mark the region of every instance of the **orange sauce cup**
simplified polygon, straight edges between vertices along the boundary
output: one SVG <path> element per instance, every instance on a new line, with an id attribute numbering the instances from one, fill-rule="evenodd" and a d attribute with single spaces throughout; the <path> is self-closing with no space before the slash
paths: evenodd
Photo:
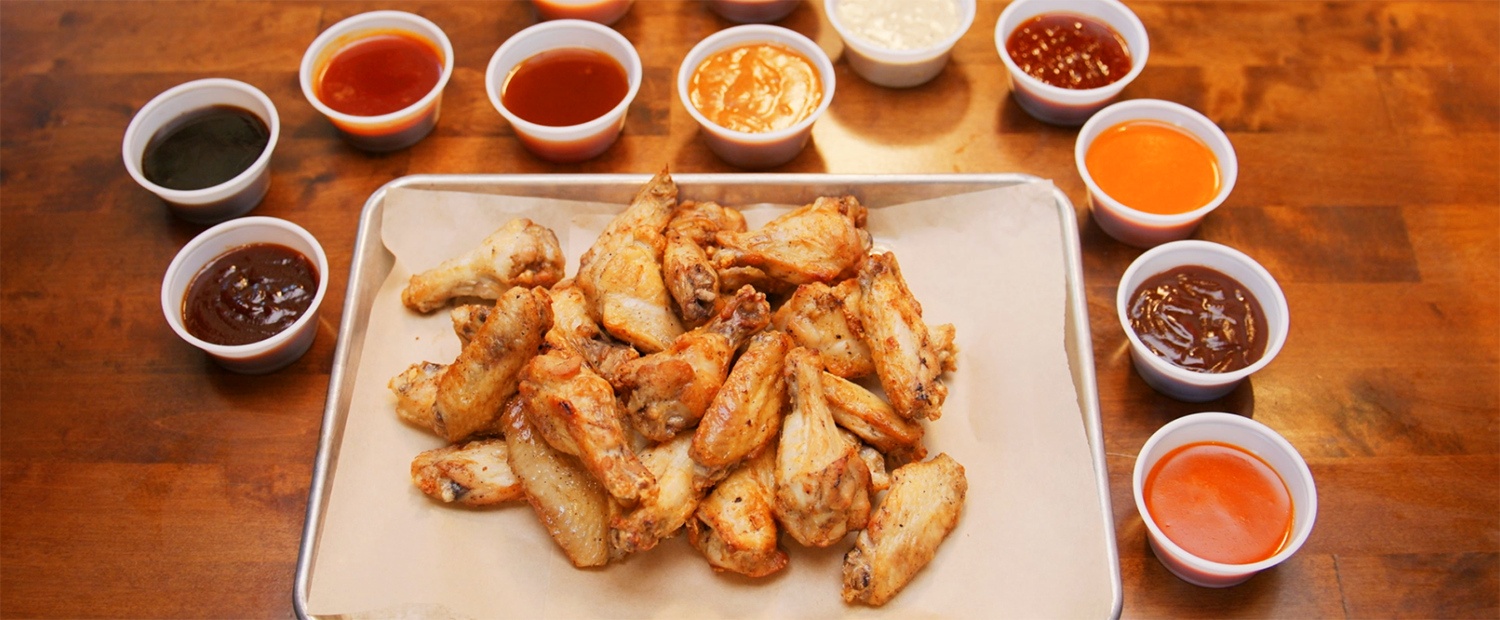
<path id="1" fill-rule="evenodd" d="M 310 103 L 331 122 L 348 143 L 363 150 L 381 152 L 398 150 L 414 144 L 433 130 L 440 116 L 442 93 L 453 72 L 453 48 L 445 33 L 431 21 L 414 14 L 397 11 L 375 11 L 350 17 L 333 25 L 316 38 L 304 55 L 299 73 L 302 90 Z M 427 43 L 437 52 L 443 65 L 437 84 L 421 99 L 400 110 L 374 116 L 360 116 L 339 112 L 318 98 L 319 77 L 332 59 L 341 49 L 364 38 L 391 33 L 409 35 Z"/>

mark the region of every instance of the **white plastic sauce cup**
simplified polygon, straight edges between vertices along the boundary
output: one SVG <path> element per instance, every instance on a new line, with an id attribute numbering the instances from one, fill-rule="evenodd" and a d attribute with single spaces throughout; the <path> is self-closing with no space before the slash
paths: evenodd
<path id="1" fill-rule="evenodd" d="M 1249 418 L 1227 413 L 1207 412 L 1185 416 L 1163 426 L 1143 446 L 1137 458 L 1133 472 L 1133 494 L 1138 512 L 1147 528 L 1149 541 L 1156 556 L 1170 572 L 1189 583 L 1205 587 L 1228 587 L 1244 582 L 1259 572 L 1281 563 L 1297 552 L 1310 535 L 1316 520 L 1318 506 L 1315 482 L 1305 460 L 1287 440 L 1270 428 Z M 1293 509 L 1293 522 L 1289 538 L 1280 551 L 1263 561 L 1247 564 L 1228 564 L 1206 560 L 1187 551 L 1167 537 L 1147 508 L 1144 487 L 1146 478 L 1160 459 L 1181 446 L 1202 442 L 1218 442 L 1238 447 L 1259 457 L 1275 471 L 1287 486 Z"/>
<path id="2" fill-rule="evenodd" d="M 642 65 L 638 53 L 628 40 L 613 29 L 590 21 L 563 19 L 533 25 L 512 36 L 494 53 L 487 68 L 485 79 L 486 92 L 492 105 L 512 126 L 523 145 L 534 154 L 546 160 L 559 163 L 570 163 L 592 159 L 611 147 L 624 129 L 627 112 L 642 83 Z M 505 107 L 502 98 L 505 83 L 514 68 L 538 53 L 559 48 L 587 48 L 608 54 L 624 68 L 628 81 L 628 90 L 622 101 L 603 115 L 590 121 L 572 126 L 558 127 L 535 124 L 519 117 Z"/>
<path id="3" fill-rule="evenodd" d="M 122 146 L 122 154 L 127 171 L 140 185 L 160 197 L 177 217 L 196 223 L 214 223 L 242 215 L 257 206 L 268 191 L 271 178 L 269 164 L 279 138 L 280 122 L 276 107 L 263 92 L 251 85 L 231 79 L 212 78 L 188 82 L 164 91 L 142 107 L 127 127 Z M 216 186 L 195 190 L 179 190 L 163 187 L 148 180 L 142 171 L 144 151 L 156 133 L 184 115 L 217 105 L 229 105 L 249 111 L 259 117 L 269 129 L 269 138 L 265 149 L 250 167 L 235 177 Z"/>
<path id="4" fill-rule="evenodd" d="M 1117 0 L 1016 0 L 1004 9 L 995 26 L 995 44 L 1010 77 L 1012 95 L 1020 106 L 1032 116 L 1046 123 L 1067 126 L 1081 125 L 1095 112 L 1115 99 L 1125 87 L 1137 77 L 1145 67 L 1149 54 L 1149 39 L 1144 25 L 1130 9 Z M 1024 22 L 1036 16 L 1049 13 L 1073 13 L 1095 18 L 1110 26 L 1124 38 L 1132 63 L 1132 69 L 1119 80 L 1105 86 L 1091 89 L 1068 89 L 1050 85 L 1025 73 L 1008 54 L 1006 45 L 1010 35 Z"/>
<path id="5" fill-rule="evenodd" d="M 976 4 L 975 0 L 952 0 L 959 10 L 959 23 L 955 31 L 939 42 L 924 48 L 900 50 L 885 48 L 862 39 L 839 18 L 838 5 L 845 0 L 825 0 L 825 14 L 845 44 L 845 58 L 856 73 L 871 83 L 892 88 L 905 88 L 921 85 L 935 78 L 947 64 L 952 47 L 970 28 L 975 18 Z M 918 5 L 934 0 L 909 0 Z"/>
<path id="6" fill-rule="evenodd" d="M 318 328 L 318 312 L 328 286 L 328 260 L 323 248 L 313 236 L 300 226 L 281 219 L 266 217 L 246 217 L 225 222 L 202 232 L 180 250 L 168 267 L 162 283 L 161 302 L 166 320 L 180 338 L 205 352 L 222 367 L 240 374 L 268 374 L 292 364 L 310 348 Z M 258 342 L 241 345 L 219 345 L 197 338 L 186 329 L 182 315 L 185 296 L 195 276 L 213 260 L 233 249 L 254 243 L 271 243 L 288 247 L 306 256 L 318 270 L 318 284 L 314 298 L 304 314 L 285 330 Z"/>

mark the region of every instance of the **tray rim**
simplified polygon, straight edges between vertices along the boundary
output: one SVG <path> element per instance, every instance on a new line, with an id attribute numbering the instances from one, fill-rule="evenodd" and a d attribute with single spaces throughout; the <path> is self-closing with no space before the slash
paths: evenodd
<path id="1" fill-rule="evenodd" d="M 325 404 L 296 567 L 293 595 L 295 616 L 304 620 L 316 618 L 307 612 L 311 578 L 329 490 L 327 483 L 336 459 L 349 404 L 340 394 L 356 362 L 353 352 L 355 330 L 349 327 L 359 322 L 368 302 L 361 288 L 368 266 L 361 257 L 383 249 L 379 228 L 386 196 L 390 189 L 421 185 L 426 189 L 493 184 L 499 186 L 645 184 L 653 175 L 639 173 L 575 174 L 418 174 L 399 177 L 374 190 L 361 209 Z M 1069 358 L 1090 451 L 1103 525 L 1113 603 L 1107 619 L 1119 619 L 1123 605 L 1123 589 L 1104 443 L 1077 216 L 1070 198 L 1054 184 L 1052 193 L 1063 233 L 1066 309 L 1073 319 Z M 875 174 L 777 173 L 673 173 L 678 186 L 707 185 L 787 185 L 840 184 L 854 186 L 876 184 L 941 185 L 992 185 L 1002 187 L 1049 179 L 1023 173 Z"/>

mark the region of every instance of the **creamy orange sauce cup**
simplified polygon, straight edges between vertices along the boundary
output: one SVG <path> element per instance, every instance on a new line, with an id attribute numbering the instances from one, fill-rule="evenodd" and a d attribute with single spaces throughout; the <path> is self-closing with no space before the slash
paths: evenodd
<path id="1" fill-rule="evenodd" d="M 706 144 L 720 158 L 734 166 L 750 169 L 763 169 L 779 166 L 793 160 L 807 144 L 814 124 L 831 103 L 834 95 L 836 78 L 831 60 L 814 42 L 791 30 L 770 25 L 743 25 L 726 29 L 704 39 L 687 54 L 679 68 L 677 86 L 680 100 L 699 125 Z M 817 107 L 795 124 L 779 130 L 757 133 L 735 130 L 718 125 L 697 109 L 692 100 L 691 86 L 695 70 L 717 52 L 742 46 L 765 43 L 779 45 L 792 49 L 812 62 L 817 71 L 822 89 L 821 99 Z"/>

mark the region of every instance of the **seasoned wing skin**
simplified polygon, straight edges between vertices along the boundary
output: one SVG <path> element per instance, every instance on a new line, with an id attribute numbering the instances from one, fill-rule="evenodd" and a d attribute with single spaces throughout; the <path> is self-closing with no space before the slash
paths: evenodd
<path id="1" fill-rule="evenodd" d="M 667 286 L 677 304 L 685 324 L 692 326 L 700 325 L 714 314 L 720 288 L 719 276 L 709 257 L 710 250 L 716 249 L 714 235 L 720 231 L 743 232 L 746 228 L 745 218 L 737 210 L 724 207 L 713 202 L 698 202 L 686 201 L 681 204 L 665 232 L 666 245 L 663 260 L 663 271 Z"/>
<path id="2" fill-rule="evenodd" d="M 763 294 L 747 287 L 740 290 L 709 323 L 683 335 L 666 350 L 625 364 L 622 382 L 630 393 L 626 402 L 631 422 L 641 434 L 655 441 L 667 441 L 677 433 L 696 424 L 726 379 L 734 353 L 746 339 L 770 323 L 770 310 Z"/>
<path id="3" fill-rule="evenodd" d="M 428 312 L 444 305 L 449 299 L 466 296 L 495 299 L 512 287 L 550 287 L 564 277 L 565 256 L 553 231 L 522 217 L 509 222 L 483 240 L 480 245 L 464 255 L 450 259 L 435 268 L 413 276 L 401 294 L 404 305 L 420 312 Z"/>
<path id="4" fill-rule="evenodd" d="M 663 232 L 677 207 L 677 189 L 665 169 L 643 187 L 628 208 L 610 223 L 580 261 L 580 269 L 575 279 L 593 308 L 592 313 L 610 334 L 648 353 L 664 350 L 685 330 L 672 308 L 672 300 L 663 278 L 662 259 L 666 247 Z"/>
<path id="5" fill-rule="evenodd" d="M 478 304 L 461 304 L 453 307 L 450 311 L 450 316 L 455 332 L 463 346 L 467 346 L 477 333 L 494 309 L 493 306 Z"/>
<path id="6" fill-rule="evenodd" d="M 690 543 L 701 552 L 716 571 L 730 571 L 753 577 L 762 577 L 780 570 L 788 564 L 788 555 L 778 544 L 778 531 L 774 516 L 775 450 L 767 450 L 742 465 L 715 487 L 712 493 L 699 504 L 694 516 L 687 524 Z"/>
<path id="7" fill-rule="evenodd" d="M 409 423 L 431 431 L 439 436 L 443 434 L 438 427 L 436 404 L 439 379 L 449 366 L 432 362 L 421 362 L 411 366 L 405 371 L 388 381 L 388 387 L 396 397 L 396 412 L 400 418 Z"/>
<path id="8" fill-rule="evenodd" d="M 422 452 L 412 461 L 411 474 L 414 485 L 427 495 L 439 501 L 470 506 L 484 506 L 525 499 L 525 495 L 519 480 L 510 469 L 507 447 L 504 438 L 487 438 Z"/>
<path id="9" fill-rule="evenodd" d="M 707 467 L 727 467 L 753 456 L 774 443 L 781 424 L 782 410 L 786 403 L 786 384 L 783 372 L 785 354 L 792 348 L 791 338 L 780 331 L 763 331 L 753 336 L 745 351 L 735 363 L 727 378 L 714 397 L 695 430 L 692 451 L 693 460 Z"/>
<path id="10" fill-rule="evenodd" d="M 546 529 L 572 563 L 577 567 L 602 566 L 611 558 L 608 542 L 609 524 L 614 515 L 614 505 L 605 489 L 576 458 L 557 451 L 538 435 L 522 410 L 524 406 L 518 397 L 508 403 L 503 417 L 510 467 L 520 481 L 527 500 Z"/>
<path id="11" fill-rule="evenodd" d="M 870 255 L 859 272 L 861 294 L 859 324 L 860 334 L 869 345 L 881 384 L 896 411 L 909 419 L 939 419 L 948 388 L 938 379 L 944 365 L 927 326 L 923 321 L 921 306 L 910 292 L 902 276 L 894 253 Z"/>
<path id="12" fill-rule="evenodd" d="M 588 301 L 572 279 L 561 282 L 549 292 L 554 316 L 553 328 L 545 336 L 548 347 L 571 350 L 582 356 L 595 372 L 615 386 L 619 386 L 621 370 L 624 364 L 639 357 L 639 353 L 629 345 L 618 342 L 605 333 L 588 313 Z"/>
<path id="13" fill-rule="evenodd" d="M 613 496 L 627 503 L 633 503 L 642 495 L 654 492 L 656 481 L 628 445 L 622 422 L 623 415 L 610 384 L 592 371 L 581 356 L 568 349 L 555 349 L 532 359 L 523 371 L 519 391 L 525 402 L 526 414 L 539 434 L 553 447 L 562 452 L 579 457 L 583 464 Z"/>
<path id="14" fill-rule="evenodd" d="M 771 277 L 796 285 L 814 282 L 832 282 L 853 274 L 871 246 L 872 240 L 865 227 L 867 212 L 851 195 L 840 198 L 820 197 L 814 202 L 777 217 L 760 229 L 747 232 L 718 232 L 715 237 L 720 247 L 714 258 L 717 267 L 721 270 L 739 267 L 756 267 Z"/>
<path id="15" fill-rule="evenodd" d="M 893 473 L 891 489 L 870 521 L 868 528 L 858 536 L 855 546 L 844 557 L 842 595 L 846 602 L 859 602 L 874 606 L 883 605 L 903 589 L 916 574 L 932 560 L 938 547 L 957 525 L 966 496 L 967 486 L 964 468 L 945 454 L 940 454 L 931 461 L 906 464 Z"/>
<path id="16" fill-rule="evenodd" d="M 434 430 L 451 442 L 457 442 L 493 425 L 501 413 L 502 406 L 518 389 L 521 371 L 536 354 L 552 321 L 550 301 L 545 290 L 515 287 L 503 294 L 497 302 L 494 310 L 472 340 L 438 379 Z"/>
<path id="17" fill-rule="evenodd" d="M 836 423 L 849 431 L 874 448 L 902 462 L 925 459 L 926 450 L 922 443 L 924 429 L 919 421 L 911 420 L 899 415 L 892 406 L 876 395 L 857 384 L 826 372 L 823 381 L 824 394 Z"/>
<path id="18" fill-rule="evenodd" d="M 858 442 L 845 438 L 835 423 L 824 396 L 822 381 L 824 374 L 820 356 L 814 351 L 798 347 L 787 354 L 785 373 L 793 407 L 783 421 L 776 466 L 776 515 L 791 537 L 806 546 L 826 547 L 841 540 L 847 532 L 865 527 L 870 511 L 869 470 L 858 454 Z"/>
<path id="19" fill-rule="evenodd" d="M 833 287 L 820 282 L 800 285 L 790 299 L 778 309 L 773 318 L 773 325 L 791 336 L 796 345 L 819 351 L 829 372 L 840 377 L 856 378 L 873 374 L 875 370 L 873 358 L 869 347 L 849 324 L 858 322 L 859 282 L 850 278 Z"/>
<path id="20" fill-rule="evenodd" d="M 702 496 L 693 483 L 697 466 L 688 455 L 692 437 L 686 434 L 648 449 L 641 456 L 641 460 L 657 481 L 657 493 L 644 497 L 634 509 L 612 521 L 611 544 L 617 554 L 625 554 L 648 550 L 656 546 L 659 541 L 671 537 L 684 526 L 695 510 Z"/>

